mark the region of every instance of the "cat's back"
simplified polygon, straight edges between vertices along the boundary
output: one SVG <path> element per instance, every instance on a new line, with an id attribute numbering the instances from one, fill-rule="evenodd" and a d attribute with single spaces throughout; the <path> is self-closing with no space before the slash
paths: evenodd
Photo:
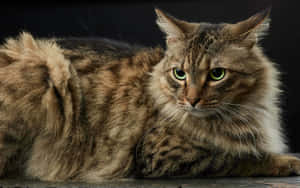
<path id="1" fill-rule="evenodd" d="M 142 47 L 140 46 L 136 46 L 130 45 L 127 43 L 110 39 L 97 37 L 70 37 L 66 38 L 61 38 L 53 39 L 60 47 L 66 50 L 73 51 L 74 55 L 79 55 L 79 54 L 88 56 L 89 54 L 86 52 L 94 52 L 94 54 L 105 56 L 112 58 L 117 58 L 128 57 L 133 55 Z"/>
<path id="2" fill-rule="evenodd" d="M 163 55 L 163 51 L 161 47 L 153 48 L 148 48 L 138 45 L 131 45 L 127 43 L 110 39 L 103 38 L 97 37 L 81 38 L 69 37 L 71 38 L 54 39 L 57 44 L 63 49 L 63 53 L 66 59 L 68 59 L 77 71 L 79 76 L 85 76 L 91 73 L 110 72 L 120 81 L 124 78 L 141 76 L 145 73 L 151 71 L 153 66 L 159 62 Z"/>

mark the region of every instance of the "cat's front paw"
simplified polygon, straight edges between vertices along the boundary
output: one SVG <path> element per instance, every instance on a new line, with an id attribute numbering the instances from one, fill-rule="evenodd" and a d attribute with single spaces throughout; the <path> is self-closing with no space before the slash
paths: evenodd
<path id="1" fill-rule="evenodd" d="M 288 155 L 279 155 L 271 159 L 272 162 L 271 173 L 274 176 L 285 176 L 296 175 L 300 175 L 300 159 L 296 157 Z"/>

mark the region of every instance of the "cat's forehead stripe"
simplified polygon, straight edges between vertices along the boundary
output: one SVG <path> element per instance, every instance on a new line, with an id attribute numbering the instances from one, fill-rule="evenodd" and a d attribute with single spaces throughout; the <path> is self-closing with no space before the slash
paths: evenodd
<path id="1" fill-rule="evenodd" d="M 220 34 L 221 30 L 223 27 L 217 24 L 213 25 L 207 25 L 203 28 L 202 29 L 197 31 L 193 39 L 191 40 L 189 49 L 198 51 L 198 53 L 203 53 L 208 52 L 210 51 L 210 47 L 218 41 L 220 37 Z"/>
<path id="2" fill-rule="evenodd" d="M 221 26 L 216 24 L 217 25 L 206 25 L 201 29 L 200 29 L 195 33 L 193 38 L 190 41 L 189 46 L 187 49 L 187 57 L 185 61 L 184 62 L 184 67 L 190 67 L 191 73 L 192 71 L 194 75 L 197 71 L 201 65 L 200 65 L 203 61 L 204 56 L 206 56 L 216 51 L 213 49 L 217 49 L 215 44 L 216 44 L 220 37 Z"/>

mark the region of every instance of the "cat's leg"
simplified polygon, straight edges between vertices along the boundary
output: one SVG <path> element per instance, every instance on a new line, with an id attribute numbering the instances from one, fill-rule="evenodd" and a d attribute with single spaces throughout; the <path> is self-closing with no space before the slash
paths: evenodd
<path id="1" fill-rule="evenodd" d="M 234 168 L 226 175 L 231 176 L 281 176 L 300 175 L 300 160 L 296 157 L 290 155 L 284 154 L 265 154 L 258 158 L 248 156 L 240 158 L 235 157 L 233 160 Z"/>
<path id="2" fill-rule="evenodd" d="M 174 134 L 170 131 L 168 131 L 153 129 L 150 133 L 145 136 L 143 141 L 139 145 L 137 154 L 138 168 L 138 176 L 147 177 L 209 177 L 232 176 L 279 176 L 300 175 L 300 160 L 295 157 L 286 155 L 268 154 L 263 154 L 259 157 L 252 155 L 233 155 L 215 151 L 207 144 L 197 144 L 190 143 L 187 139 Z"/>
<path id="3" fill-rule="evenodd" d="M 163 177 L 195 177 L 212 170 L 218 168 L 222 169 L 223 163 L 218 159 L 221 159 L 221 155 L 217 160 L 216 155 L 204 146 L 198 145 L 196 146 L 191 144 L 184 138 L 179 135 L 175 134 L 171 129 L 160 128 L 154 128 L 147 132 L 142 141 L 138 144 L 137 149 L 137 176 L 154 178 Z"/>

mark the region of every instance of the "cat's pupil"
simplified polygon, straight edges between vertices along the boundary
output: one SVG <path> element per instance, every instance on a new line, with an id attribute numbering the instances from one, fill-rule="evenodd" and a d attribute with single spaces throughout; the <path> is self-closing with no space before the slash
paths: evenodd
<path id="1" fill-rule="evenodd" d="M 181 70 L 177 69 L 176 68 L 177 75 L 181 77 L 184 77 L 185 76 L 185 72 Z"/>
<path id="2" fill-rule="evenodd" d="M 216 69 L 212 69 L 210 72 L 210 78 L 215 81 L 221 80 L 225 75 L 225 69 L 221 68 L 214 68 Z"/>
<path id="3" fill-rule="evenodd" d="M 173 69 L 174 71 L 173 72 L 176 79 L 181 80 L 185 80 L 186 79 L 186 75 L 184 71 L 183 71 L 179 69 L 175 68 Z"/>
<path id="4" fill-rule="evenodd" d="M 216 77 L 220 77 L 223 73 L 223 69 L 219 68 L 214 69 L 212 70 L 212 74 Z"/>

